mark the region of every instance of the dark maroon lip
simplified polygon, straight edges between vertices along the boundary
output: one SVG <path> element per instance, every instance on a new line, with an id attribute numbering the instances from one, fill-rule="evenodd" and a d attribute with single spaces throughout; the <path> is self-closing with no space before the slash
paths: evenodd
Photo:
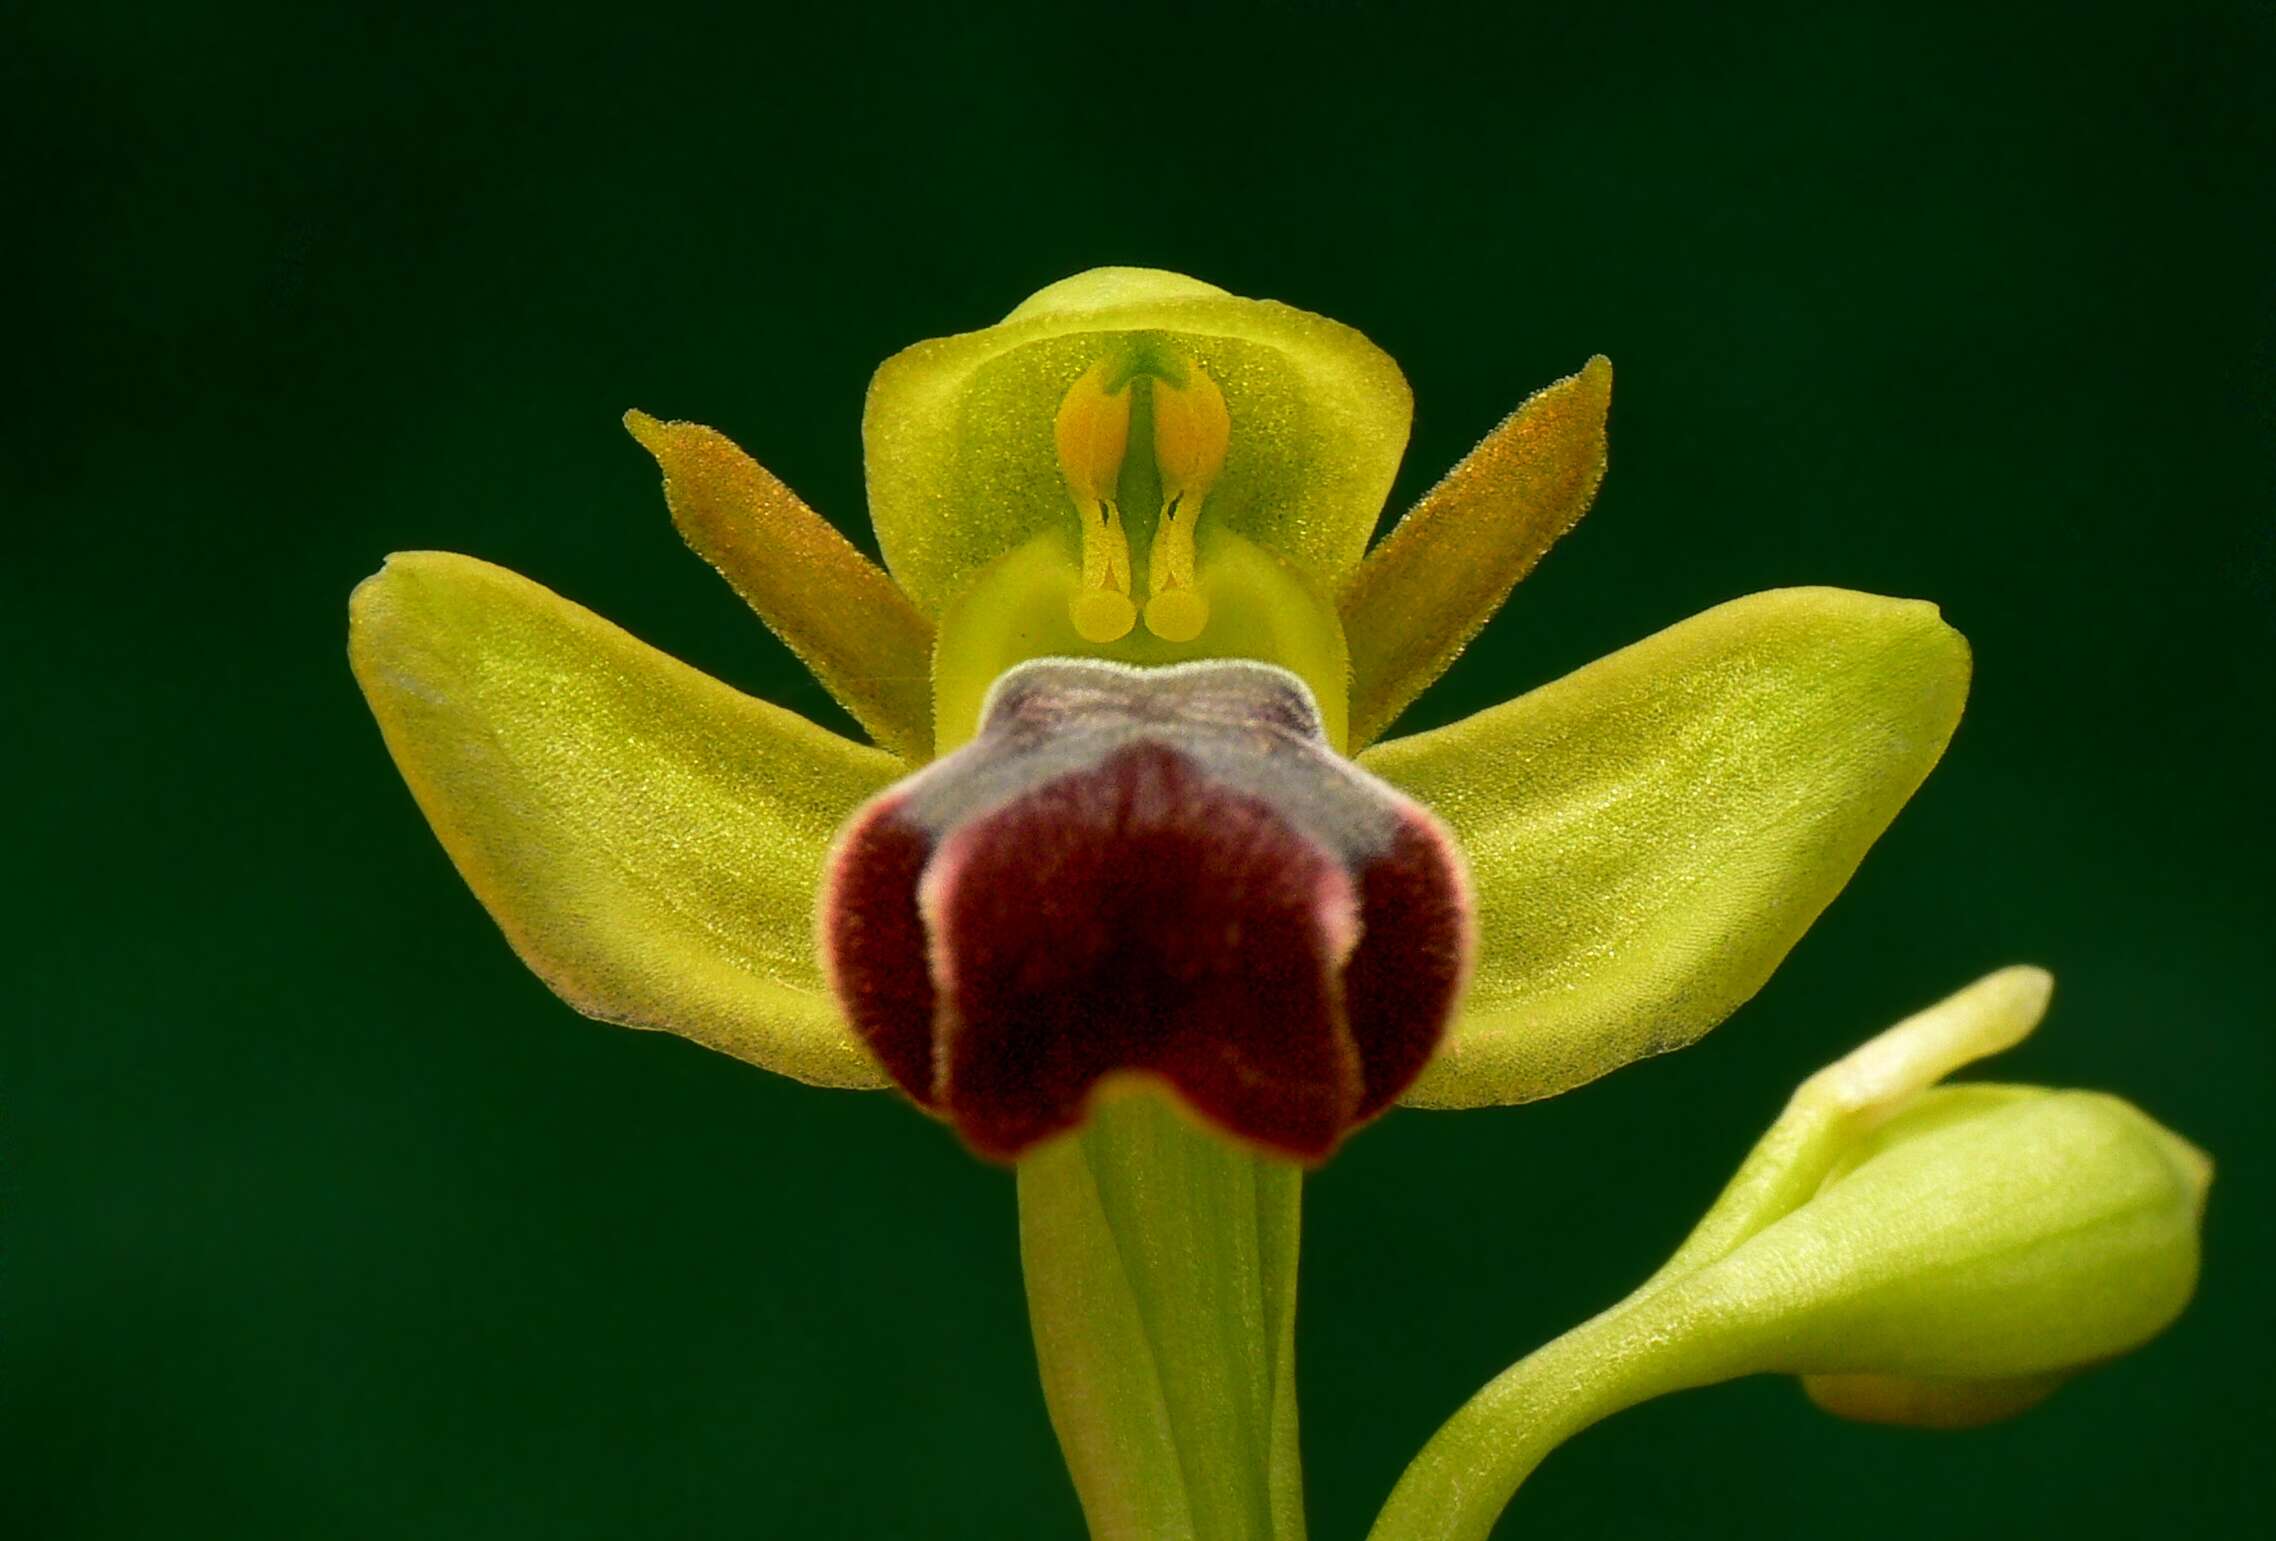
<path id="1" fill-rule="evenodd" d="M 1436 1048 L 1466 975 L 1472 930 L 1466 881 L 1454 845 L 1430 814 L 1329 749 L 1308 691 L 1296 677 L 1269 665 L 1227 661 L 1148 669 L 1081 660 L 1040 660 L 1011 671 L 991 694 L 977 739 L 874 799 L 842 831 L 821 896 L 822 946 L 850 1024 L 901 1088 L 983 1154 L 1005 1160 L 1081 1123 L 1100 1084 L 1135 1074 L 1165 1083 L 1190 1109 L 1231 1136 L 1300 1160 L 1319 1161 L 1409 1085 Z"/>

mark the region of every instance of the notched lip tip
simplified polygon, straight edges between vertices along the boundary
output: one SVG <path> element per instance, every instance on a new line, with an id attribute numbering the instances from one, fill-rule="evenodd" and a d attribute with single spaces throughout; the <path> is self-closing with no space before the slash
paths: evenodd
<path id="1" fill-rule="evenodd" d="M 1370 1117 L 1341 1128 L 1324 1148 L 1295 1148 L 1246 1134 L 1209 1116 L 1193 1104 L 1168 1076 L 1153 1071 L 1122 1068 L 1098 1079 L 1083 1096 L 1073 1121 L 1012 1147 L 999 1146 L 975 1138 L 947 1109 L 919 1107 L 948 1126 L 969 1154 L 995 1165 L 1011 1167 L 1085 1133 L 1105 1107 L 1119 1101 L 1151 1097 L 1194 1133 L 1210 1137 L 1255 1156 L 1298 1166 L 1309 1172 L 1320 1169 L 1339 1152 L 1352 1132 L 1375 1121 Z"/>

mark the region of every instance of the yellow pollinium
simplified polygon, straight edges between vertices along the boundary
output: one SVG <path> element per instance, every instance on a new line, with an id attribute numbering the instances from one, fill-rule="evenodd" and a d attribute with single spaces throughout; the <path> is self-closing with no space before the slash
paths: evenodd
<path id="1" fill-rule="evenodd" d="M 1063 398 L 1054 428 L 1061 473 L 1077 512 L 1081 533 L 1082 581 L 1068 611 L 1077 634 L 1092 643 L 1114 642 L 1129 633 L 1141 613 L 1134 599 L 1130 544 L 1119 492 L 1129 441 L 1134 396 L 1142 381 L 1150 393 L 1152 434 L 1160 503 L 1146 560 L 1146 630 L 1167 642 L 1192 642 L 1207 625 L 1210 607 L 1196 584 L 1196 530 L 1204 502 L 1224 466 L 1232 426 L 1222 391 L 1198 364 L 1182 358 L 1141 358 L 1109 354 L 1081 376 Z"/>
<path id="2" fill-rule="evenodd" d="M 1188 364 L 1183 384 L 1156 377 L 1152 390 L 1154 447 L 1163 503 L 1149 557 L 1148 572 L 1151 594 L 1144 613 L 1148 629 L 1168 641 L 1192 641 L 1208 623 L 1207 603 L 1195 589 L 1196 529 L 1205 498 L 1223 469 L 1230 438 L 1230 418 L 1221 390 L 1198 364 Z"/>
<path id="3" fill-rule="evenodd" d="M 1131 410 L 1130 378 L 1110 359 L 1102 359 L 1078 380 L 1064 398 L 1054 427 L 1060 466 L 1081 523 L 1083 586 L 1071 605 L 1069 614 L 1078 633 L 1091 642 L 1115 641 L 1130 631 L 1138 613 L 1131 598 L 1130 550 L 1119 507 L 1118 483 L 1127 448 Z"/>

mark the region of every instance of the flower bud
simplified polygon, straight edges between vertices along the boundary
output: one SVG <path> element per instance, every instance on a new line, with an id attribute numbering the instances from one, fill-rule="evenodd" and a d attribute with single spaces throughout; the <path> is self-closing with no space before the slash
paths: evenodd
<path id="1" fill-rule="evenodd" d="M 2012 1415 L 2043 1399 L 2072 1372 L 2136 1346 L 2170 1323 L 2189 1300 L 2198 1273 L 2200 1220 L 2212 1166 L 2203 1153 L 2123 1100 L 2097 1093 L 1980 1084 L 1933 1086 L 1939 1075 L 2026 1036 L 2043 1010 L 2052 981 L 2040 970 L 2006 969 L 1900 1025 L 1806 1082 L 1701 1227 L 1638 1298 L 1681 1295 L 1705 1315 L 1724 1374 L 1769 1371 L 1800 1375 L 1818 1404 L 1845 1417 L 1954 1428 Z"/>
<path id="2" fill-rule="evenodd" d="M 2199 1262 L 2199 1228 L 2211 1165 L 2203 1154 L 2123 1100 L 2095 1093 L 1970 1085 L 1930 1091 L 1852 1149 L 1818 1195 L 1753 1238 L 1712 1270 L 1760 1335 L 1760 1369 L 1881 1379 L 1826 1388 L 1833 1409 L 1934 1424 L 1998 1402 L 1985 1385 L 2045 1375 L 2080 1368 L 2137 1346 L 2173 1321 L 2193 1293 Z M 1909 1406 L 1889 1378 L 1913 1383 Z"/>
<path id="3" fill-rule="evenodd" d="M 2196 1286 L 2202 1209 L 2212 1167 L 2204 1154 L 2124 1101 L 2103 1094 L 1993 1085 L 1933 1086 L 1949 1070 L 2022 1039 L 2039 1021 L 2052 984 L 2043 970 L 2019 968 L 1999 972 L 1890 1030 L 1805 1083 L 1675 1258 L 1626 1300 L 1512 1366 L 1471 1399 L 1410 1464 L 1376 1524 L 1373 1535 L 1483 1538 L 1524 1478 L 1559 1444 L 1607 1416 L 1656 1396 L 1761 1372 L 1799 1375 L 1818 1405 L 1843 1416 L 1928 1427 L 1961 1428 L 2013 1415 L 2042 1400 L 2073 1373 L 2143 1343 L 2179 1315 Z"/>

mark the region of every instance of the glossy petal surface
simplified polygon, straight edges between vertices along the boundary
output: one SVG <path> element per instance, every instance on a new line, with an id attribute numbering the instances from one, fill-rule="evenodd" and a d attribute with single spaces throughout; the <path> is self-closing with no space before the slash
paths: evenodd
<path id="1" fill-rule="evenodd" d="M 1600 355 L 1583 370 L 1536 393 L 1507 418 L 1410 510 L 1348 580 L 1339 599 L 1352 667 L 1351 743 L 1362 747 L 1380 734 L 1407 705 L 1444 671 L 1545 553 L 1584 514 L 1604 475 L 1612 369 Z"/>
<path id="2" fill-rule="evenodd" d="M 627 1025 L 668 1029 L 782 1074 L 833 1086 L 882 1086 L 882 1072 L 845 1030 L 813 959 L 813 902 L 830 836 L 846 814 L 905 768 L 893 756 L 850 743 L 683 665 L 538 585 L 493 565 L 446 553 L 406 553 L 359 587 L 351 603 L 350 659 L 396 762 L 453 861 L 526 963 L 579 1012 Z"/>
<path id="3" fill-rule="evenodd" d="M 1240 662 L 1151 669 L 1052 659 L 1015 669 L 993 694 L 978 738 L 872 801 L 842 835 L 823 901 L 822 935 L 850 1020 L 898 1083 L 985 1153 L 1009 1158 L 1083 1121 L 1097 1089 L 1131 1074 L 1167 1082 L 1191 1109 L 1244 1141 L 1305 1160 L 1324 1158 L 1351 1127 L 1385 1108 L 1429 1059 L 1459 990 L 1470 944 L 1467 893 L 1457 854 L 1428 814 L 1329 750 L 1303 684 L 1284 670 Z"/>
<path id="4" fill-rule="evenodd" d="M 933 629 L 891 579 L 791 490 L 722 434 L 700 424 L 664 421 L 634 411 L 625 418 L 627 429 L 656 459 L 664 474 L 666 497 L 676 526 L 690 546 L 712 566 L 884 748 L 920 764 L 932 754 L 931 676 Z"/>
<path id="5" fill-rule="evenodd" d="M 1358 561 L 1379 515 L 1407 438 L 1412 400 L 1398 368 L 1360 333 L 1339 323 L 1275 302 L 1244 299 L 1189 278 L 1149 269 L 1107 268 L 1074 276 L 1036 294 L 995 327 L 915 345 L 884 363 L 872 383 L 863 419 L 871 513 L 889 569 L 927 614 L 936 614 L 980 568 L 1048 529 L 1076 528 L 1053 434 L 1059 408 L 1070 387 L 1115 346 L 1169 350 L 1200 365 L 1221 390 L 1231 425 L 1229 454 L 1211 492 L 1205 525 L 1232 530 L 1330 583 Z"/>
<path id="6" fill-rule="evenodd" d="M 1471 865 L 1481 930 L 1474 982 L 1445 1047 L 1403 1101 L 1424 1106 L 1471 1106 L 1542 1098 L 1698 1038 L 1754 992 L 1832 898 L 1942 753 L 1964 705 L 1970 665 L 1966 644 L 1929 605 L 1825 588 L 1768 592 L 1718 607 L 1516 700 L 1433 732 L 1382 744 L 1360 762 L 1420 800 L 1451 827 Z"/>

